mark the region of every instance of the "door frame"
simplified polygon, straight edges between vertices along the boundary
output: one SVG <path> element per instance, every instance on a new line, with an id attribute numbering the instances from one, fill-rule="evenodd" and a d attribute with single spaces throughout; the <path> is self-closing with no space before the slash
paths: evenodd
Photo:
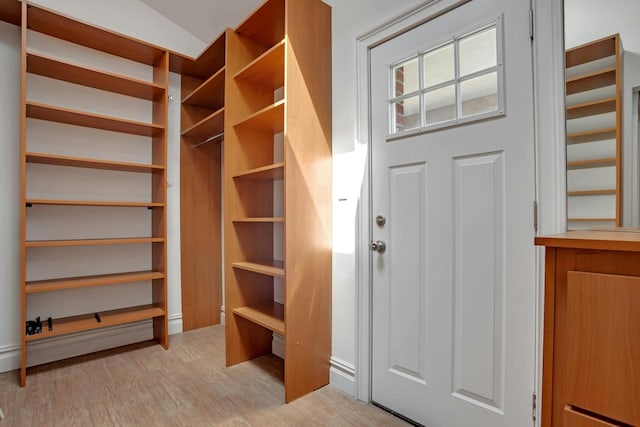
<path id="1" fill-rule="evenodd" d="M 535 186 L 538 205 L 538 234 L 552 234 L 566 230 L 565 169 L 566 158 L 564 148 L 565 134 L 564 97 L 564 49 L 562 0 L 531 0 L 534 38 L 532 52 L 534 99 Z M 356 264 L 356 331 L 355 366 L 356 398 L 371 403 L 372 314 L 372 258 L 368 245 L 372 235 L 371 222 L 371 157 L 370 74 L 371 70 L 370 55 L 373 48 L 472 0 L 427 0 L 363 34 L 356 39 L 356 85 L 357 92 L 356 141 L 365 146 L 367 158 L 357 211 L 355 260 Z M 536 356 L 534 392 L 540 397 L 542 354 L 544 267 L 544 248 L 536 250 Z"/>

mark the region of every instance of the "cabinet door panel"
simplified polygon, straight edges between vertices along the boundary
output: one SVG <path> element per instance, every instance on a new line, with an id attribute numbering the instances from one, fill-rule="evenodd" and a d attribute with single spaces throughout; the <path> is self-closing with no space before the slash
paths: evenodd
<path id="1" fill-rule="evenodd" d="M 603 421 L 593 417 L 576 412 L 571 409 L 567 406 L 564 413 L 564 427 L 618 427 L 618 425 Z"/>

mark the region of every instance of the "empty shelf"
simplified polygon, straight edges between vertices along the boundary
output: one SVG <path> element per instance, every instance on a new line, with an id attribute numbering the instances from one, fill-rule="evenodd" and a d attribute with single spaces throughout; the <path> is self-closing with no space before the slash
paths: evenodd
<path id="1" fill-rule="evenodd" d="M 284 222 L 284 217 L 249 217 L 245 218 L 236 218 L 232 220 L 232 222 L 245 223 L 280 223 Z"/>
<path id="2" fill-rule="evenodd" d="M 281 88 L 284 84 L 284 69 L 285 41 L 283 40 L 274 46 L 252 62 L 239 71 L 233 78 L 239 81 L 246 81 L 261 86 L 267 86 L 273 89 Z"/>
<path id="3" fill-rule="evenodd" d="M 566 108 L 567 120 L 575 119 L 590 116 L 612 112 L 616 112 L 616 98 L 614 97 L 571 106 Z"/>
<path id="4" fill-rule="evenodd" d="M 164 87 L 153 83 L 116 74 L 77 64 L 68 63 L 58 59 L 37 53 L 27 53 L 27 72 L 59 80 L 120 94 L 148 100 L 156 99 L 164 94 Z"/>
<path id="5" fill-rule="evenodd" d="M 599 141 L 610 140 L 616 138 L 616 129 L 615 127 L 582 132 L 573 133 L 567 135 L 567 144 L 571 145 L 575 144 L 592 142 Z"/>
<path id="6" fill-rule="evenodd" d="M 78 277 L 33 281 L 27 282 L 25 288 L 26 293 L 34 293 L 79 288 L 109 285 L 138 282 L 159 279 L 163 279 L 166 275 L 157 271 L 144 271 L 140 272 L 135 272 L 111 274 Z"/>
<path id="7" fill-rule="evenodd" d="M 262 305 L 251 307 L 240 307 L 233 310 L 233 313 L 250 321 L 284 336 L 285 335 L 284 312 L 284 306 L 281 304 L 273 302 L 275 303 L 268 305 Z"/>
<path id="8" fill-rule="evenodd" d="M 568 221 L 573 222 L 614 222 L 617 220 L 614 218 L 568 218 Z"/>
<path id="9" fill-rule="evenodd" d="M 155 243 L 159 243 L 164 242 L 165 239 L 160 237 L 143 237 L 139 238 L 123 238 L 101 239 L 88 239 L 66 240 L 49 240 L 25 241 L 25 247 L 29 248 L 40 247 L 54 247 L 77 246 L 111 245 L 128 244 Z"/>
<path id="10" fill-rule="evenodd" d="M 605 167 L 616 166 L 616 160 L 618 160 L 615 157 L 611 158 L 606 158 L 589 160 L 573 161 L 567 162 L 567 169 L 570 170 L 583 169 Z"/>
<path id="11" fill-rule="evenodd" d="M 232 263 L 232 267 L 235 268 L 253 272 L 270 276 L 277 277 L 285 277 L 284 263 L 280 261 L 274 261 L 268 264 L 266 263 L 242 262 L 238 262 Z"/>
<path id="12" fill-rule="evenodd" d="M 79 126 L 144 136 L 154 136 L 164 131 L 164 127 L 159 125 L 96 114 L 60 107 L 29 101 L 27 103 L 27 117 L 32 118 Z"/>
<path id="13" fill-rule="evenodd" d="M 53 330 L 48 332 L 46 318 L 43 322 L 42 333 L 33 335 L 27 335 L 26 340 L 31 341 L 61 335 L 90 330 L 149 319 L 156 317 L 165 316 L 165 312 L 157 306 L 151 305 L 145 305 L 114 310 L 99 312 L 101 322 L 98 322 L 94 313 L 55 319 L 53 319 Z"/>
<path id="14" fill-rule="evenodd" d="M 224 107 L 206 117 L 188 129 L 182 132 L 182 136 L 192 138 L 198 140 L 203 140 L 213 136 L 224 132 Z"/>
<path id="15" fill-rule="evenodd" d="M 568 197 L 569 196 L 588 196 L 611 195 L 615 195 L 617 190 L 613 189 L 606 189 L 604 190 L 589 190 L 575 191 L 571 191 L 567 192 Z"/>
<path id="16" fill-rule="evenodd" d="M 616 67 L 611 67 L 591 73 L 566 80 L 566 94 L 571 95 L 577 93 L 614 85 L 616 84 Z"/>
<path id="17" fill-rule="evenodd" d="M 566 67 L 568 68 L 585 63 L 615 55 L 616 51 L 617 36 L 609 36 L 596 41 L 587 43 L 573 48 L 566 51 L 565 56 Z"/>
<path id="18" fill-rule="evenodd" d="M 146 207 L 150 208 L 155 207 L 164 207 L 165 203 L 143 202 L 113 201 L 90 201 L 68 200 L 35 199 L 26 199 L 26 204 L 47 205 L 55 205 L 78 206 L 93 206 L 126 207 Z"/>
<path id="19" fill-rule="evenodd" d="M 93 159 L 59 155 L 29 152 L 26 155 L 26 162 L 32 163 L 74 167 L 108 170 L 130 172 L 149 172 L 162 171 L 166 168 L 161 165 L 145 164 L 125 162 Z"/>
<path id="20" fill-rule="evenodd" d="M 204 108 L 217 109 L 224 104 L 225 68 L 223 67 L 194 90 L 182 100 L 182 104 L 192 105 Z"/>
<path id="21" fill-rule="evenodd" d="M 284 131 L 284 107 L 285 101 L 281 100 L 251 115 L 233 126 L 245 128 L 257 131 L 278 133 Z"/>
<path id="22" fill-rule="evenodd" d="M 284 178 L 284 162 L 279 163 L 249 170 L 233 176 L 233 178 L 239 178 L 261 180 L 279 180 Z"/>

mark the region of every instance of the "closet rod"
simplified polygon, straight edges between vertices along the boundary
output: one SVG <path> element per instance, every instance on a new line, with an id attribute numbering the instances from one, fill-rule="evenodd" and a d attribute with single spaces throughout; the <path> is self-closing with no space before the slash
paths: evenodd
<path id="1" fill-rule="evenodd" d="M 217 139 L 223 136 L 224 136 L 224 132 L 218 134 L 204 140 L 200 142 L 196 143 L 191 146 L 194 148 L 196 148 L 202 145 Z"/>

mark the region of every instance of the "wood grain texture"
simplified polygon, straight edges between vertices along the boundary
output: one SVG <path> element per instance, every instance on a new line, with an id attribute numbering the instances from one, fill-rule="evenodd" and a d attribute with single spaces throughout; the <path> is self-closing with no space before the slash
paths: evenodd
<path id="1" fill-rule="evenodd" d="M 17 0 L 0 0 L 0 20 L 19 26 L 21 25 L 21 3 Z"/>
<path id="2" fill-rule="evenodd" d="M 26 248 L 43 247 L 54 247 L 77 246 L 109 245 L 131 244 L 152 243 L 164 243 L 164 237 L 141 237 L 139 238 L 123 238 L 101 239 L 87 239 L 65 240 L 38 240 L 26 241 Z"/>
<path id="3" fill-rule="evenodd" d="M 260 110 L 236 123 L 234 126 L 248 129 L 260 132 L 268 132 L 272 134 L 283 132 L 284 130 L 285 100 L 281 100 Z"/>
<path id="4" fill-rule="evenodd" d="M 250 321 L 266 328 L 281 335 L 285 336 L 284 305 L 277 303 L 261 305 L 250 307 L 241 307 L 233 309 L 233 313 Z"/>
<path id="5" fill-rule="evenodd" d="M 195 143 L 203 142 L 209 138 L 220 134 L 224 132 L 225 108 L 223 107 L 218 110 L 209 114 L 204 118 L 182 132 L 182 136 L 189 138 Z"/>
<path id="6" fill-rule="evenodd" d="M 569 427 L 619 427 L 619 424 L 613 424 L 609 422 L 573 410 L 569 407 L 566 407 L 564 414 L 564 426 Z"/>
<path id="7" fill-rule="evenodd" d="M 292 236 L 286 240 L 285 257 L 285 314 L 287 337 L 285 344 L 285 400 L 289 402 L 329 383 L 329 360 L 331 355 L 332 207 L 332 99 L 331 8 L 321 1 L 314 0 L 286 1 L 286 92 L 287 102 L 285 108 L 285 236 Z"/>
<path id="8" fill-rule="evenodd" d="M 616 132 L 617 128 L 613 128 L 599 129 L 597 130 L 581 132 L 572 133 L 567 135 L 567 144 L 571 145 L 572 144 L 585 143 L 590 142 L 607 140 L 616 138 Z"/>
<path id="9" fill-rule="evenodd" d="M 615 55 L 616 53 L 616 41 L 619 35 L 608 36 L 598 40 L 580 45 L 566 51 L 565 58 L 566 66 L 567 68 Z"/>
<path id="10" fill-rule="evenodd" d="M 37 119 L 79 126 L 144 136 L 154 136 L 164 132 L 164 126 L 159 124 L 141 122 L 109 116 L 97 114 L 35 102 L 28 100 L 26 108 L 27 117 Z"/>
<path id="11" fill-rule="evenodd" d="M 43 199 L 26 199 L 26 204 L 39 205 L 54 205 L 77 206 L 99 206 L 122 207 L 146 207 L 150 208 L 161 207 L 165 207 L 164 203 L 148 202 L 111 201 L 93 201 L 65 200 Z"/>
<path id="12" fill-rule="evenodd" d="M 170 56 L 170 71 L 187 76 L 193 77 L 204 80 L 211 76 L 213 70 L 219 70 L 224 66 L 225 62 L 226 34 L 227 30 L 225 30 L 196 58 L 190 58 L 178 53 L 172 52 Z"/>
<path id="13" fill-rule="evenodd" d="M 567 403 L 609 418 L 632 425 L 640 425 L 640 324 L 640 278 L 615 275 L 569 271 L 567 282 L 567 372 Z"/>
<path id="14" fill-rule="evenodd" d="M 184 95 L 183 94 L 182 103 L 210 109 L 215 111 L 221 108 L 224 104 L 225 69 L 224 67 L 217 71 L 210 77 L 192 91 Z"/>
<path id="15" fill-rule="evenodd" d="M 536 245 L 549 247 L 604 250 L 621 251 L 640 252 L 640 230 L 620 229 L 618 230 L 596 230 L 574 231 L 548 236 L 538 236 L 534 239 Z"/>
<path id="16" fill-rule="evenodd" d="M 566 82 L 566 94 L 570 95 L 599 88 L 616 85 L 616 67 L 611 67 L 569 79 Z"/>
<path id="17" fill-rule="evenodd" d="M 166 168 L 164 165 L 145 164 L 126 162 L 103 160 L 51 154 L 28 152 L 26 154 L 26 163 L 32 163 L 87 168 L 119 171 L 128 172 L 137 172 L 144 173 L 162 171 Z"/>
<path id="18" fill-rule="evenodd" d="M 116 93 L 148 100 L 152 100 L 164 93 L 164 87 L 145 81 L 100 70 L 95 68 L 68 62 L 38 53 L 27 52 L 27 72 L 59 80 Z"/>
<path id="19" fill-rule="evenodd" d="M 284 263 L 280 261 L 274 261 L 270 263 L 264 262 L 234 262 L 231 264 L 233 268 L 240 269 L 256 273 L 276 277 L 285 278 L 285 272 Z"/>
<path id="20" fill-rule="evenodd" d="M 283 360 L 270 355 L 231 368 L 225 369 L 224 326 L 215 326 L 170 336 L 170 351 L 164 351 L 150 341 L 30 368 L 29 388 L 19 388 L 17 371 L 0 374 L 0 404 L 7 418 L 1 422 L 3 427 L 68 425 L 76 420 L 76 425 L 165 426 L 303 426 L 307 425 L 368 427 L 373 426 L 406 426 L 410 425 L 376 407 L 355 399 L 334 387 L 327 386 L 289 404 L 283 404 Z"/>
<path id="21" fill-rule="evenodd" d="M 284 179 L 284 162 L 280 162 L 275 164 L 261 167 L 244 171 L 234 175 L 233 178 L 238 178 L 256 180 L 279 180 Z"/>
<path id="22" fill-rule="evenodd" d="M 567 170 L 588 169 L 592 168 L 605 167 L 616 166 L 617 157 L 610 158 L 604 158 L 567 162 Z"/>
<path id="23" fill-rule="evenodd" d="M 236 32 L 244 37 L 250 38 L 265 46 L 274 46 L 284 38 L 285 30 L 285 0 L 267 0 L 246 18 L 247 19 L 236 28 Z"/>
<path id="24" fill-rule="evenodd" d="M 285 41 L 283 40 L 250 63 L 232 77 L 237 80 L 249 82 L 257 85 L 270 87 L 274 90 L 284 86 L 284 69 Z"/>
<path id="25" fill-rule="evenodd" d="M 55 291 L 59 290 L 80 288 L 118 284 L 139 282 L 164 278 L 165 274 L 155 271 L 143 271 L 139 272 L 133 272 L 109 274 L 76 277 L 31 281 L 26 282 L 25 293 L 34 293 Z"/>
<path id="26" fill-rule="evenodd" d="M 601 100 L 592 101 L 567 107 L 566 112 L 567 118 L 568 120 L 586 117 L 601 114 L 608 113 L 616 111 L 616 97 L 612 97 L 610 98 L 605 98 Z"/>

